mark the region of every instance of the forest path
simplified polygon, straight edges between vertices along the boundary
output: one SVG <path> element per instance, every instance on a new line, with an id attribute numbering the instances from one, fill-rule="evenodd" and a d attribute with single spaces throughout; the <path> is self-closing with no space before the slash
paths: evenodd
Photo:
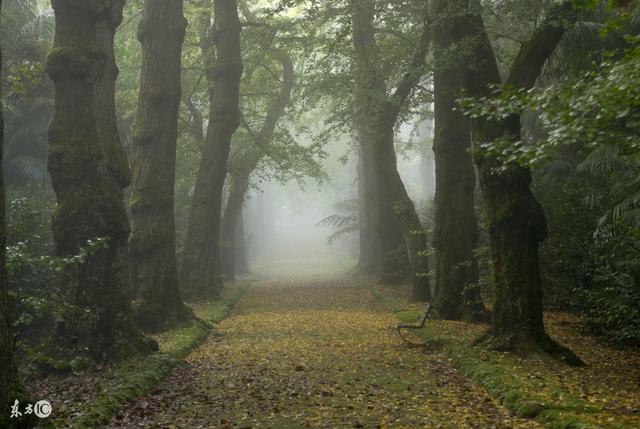
<path id="1" fill-rule="evenodd" d="M 313 427 L 335 428 L 360 427 L 460 428 L 464 427 L 487 428 L 539 427 L 534 422 L 511 417 L 481 388 L 471 383 L 437 351 L 405 347 L 392 328 L 397 322 L 395 317 L 379 305 L 366 285 L 354 283 L 344 278 L 308 277 L 304 279 L 259 282 L 248 291 L 238 304 L 233 314 L 219 325 L 216 332 L 181 365 L 153 392 L 119 414 L 109 427 L 160 427 L 164 428 L 261 427 L 286 428 Z"/>

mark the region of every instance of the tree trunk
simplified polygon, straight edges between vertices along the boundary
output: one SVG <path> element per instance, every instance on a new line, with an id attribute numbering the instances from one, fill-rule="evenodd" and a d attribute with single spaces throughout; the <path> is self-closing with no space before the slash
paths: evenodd
<path id="1" fill-rule="evenodd" d="M 427 253 L 428 253 L 426 232 L 421 223 L 413 202 L 409 196 L 398 172 L 394 144 L 393 145 L 394 129 L 397 116 L 393 114 L 394 108 L 386 102 L 376 122 L 377 137 L 374 154 L 376 163 L 381 173 L 381 182 L 386 186 L 380 186 L 378 191 L 382 192 L 382 199 L 389 202 L 401 225 L 412 274 L 412 298 L 417 301 L 429 301 L 431 297 Z"/>
<path id="2" fill-rule="evenodd" d="M 356 99 L 358 106 L 355 116 L 356 126 L 363 141 L 371 143 L 372 164 L 375 169 L 378 212 L 377 232 L 382 244 L 382 251 L 387 253 L 386 245 L 392 232 L 392 224 L 391 219 L 395 218 L 401 226 L 412 272 L 412 295 L 415 300 L 430 300 L 430 293 L 428 270 L 426 233 L 421 224 L 413 203 L 407 193 L 397 169 L 394 144 L 394 129 L 400 110 L 419 78 L 428 47 L 428 31 L 425 25 L 419 45 L 414 53 L 409 69 L 397 86 L 395 92 L 389 97 L 386 92 L 386 82 L 379 67 L 378 50 L 375 39 L 374 16 L 374 5 L 365 0 L 351 0 L 349 4 L 351 13 L 353 40 L 355 50 L 356 88 Z"/>
<path id="3" fill-rule="evenodd" d="M 190 212 L 181 272 L 184 288 L 189 294 L 197 296 L 217 295 L 222 285 L 219 267 L 221 212 L 224 182 L 226 177 L 231 138 L 239 124 L 239 88 L 242 71 L 240 44 L 240 25 L 236 0 L 214 0 L 215 22 L 210 35 L 216 46 L 217 56 L 214 61 L 210 52 L 205 60 L 207 64 L 206 74 L 209 84 L 209 96 L 210 102 L 209 123 Z"/>
<path id="4" fill-rule="evenodd" d="M 191 312 L 183 303 L 178 286 L 174 209 L 174 192 L 178 115 L 181 93 L 181 51 L 187 23 L 183 15 L 183 1 L 167 0 L 146 0 L 138 31 L 138 37 L 142 46 L 142 59 L 140 77 L 140 89 L 135 123 L 133 128 L 132 151 L 133 187 L 130 204 L 132 219 L 132 230 L 129 242 L 129 251 L 132 289 L 135 293 L 134 310 L 134 319 L 141 328 L 150 331 L 162 331 L 191 317 Z"/>
<path id="5" fill-rule="evenodd" d="M 456 99 L 462 97 L 463 69 L 462 60 L 450 56 L 450 50 L 454 47 L 451 29 L 453 12 L 447 9 L 447 2 L 441 0 L 433 4 L 434 24 L 432 28 L 432 38 L 435 58 L 447 58 L 442 64 L 437 65 L 434 74 L 434 102 L 435 128 L 433 148 L 436 168 L 435 218 L 433 243 L 436 253 L 435 286 L 436 296 L 434 303 L 441 317 L 447 319 L 473 321 L 486 318 L 486 311 L 482 302 L 478 285 L 478 265 L 474 252 L 479 236 L 477 220 L 474 209 L 475 172 L 471 155 L 471 133 L 466 119 L 457 106 Z"/>
<path id="6" fill-rule="evenodd" d="M 539 261 L 539 244 L 547 234 L 545 214 L 530 190 L 531 176 L 529 168 L 515 163 L 506 164 L 494 157 L 487 156 L 481 145 L 499 139 L 514 143 L 521 140 L 520 115 L 515 114 L 503 120 L 477 119 L 472 122 L 474 152 L 473 157 L 478 170 L 484 205 L 488 223 L 491 252 L 493 295 L 492 324 L 489 331 L 480 341 L 497 350 L 510 350 L 524 354 L 541 351 L 549 353 L 571 364 L 579 365 L 583 362 L 572 352 L 556 343 L 547 335 L 543 324 L 542 295 Z M 529 41 L 523 44 L 511 68 L 506 84 L 526 91 L 533 86 L 542 67 L 564 35 L 567 23 L 575 21 L 576 16 L 569 2 L 554 7 Z M 479 3 L 474 0 L 473 7 L 457 20 L 454 29 L 455 41 L 474 40 L 470 62 L 475 67 L 466 69 L 464 85 L 469 94 L 476 97 L 492 96 L 492 86 L 502 84 L 495 55 L 480 15 Z"/>
<path id="7" fill-rule="evenodd" d="M 245 235 L 244 214 L 243 216 L 244 210 L 241 210 L 236 221 L 235 246 L 234 247 L 235 251 L 234 260 L 235 274 L 238 275 L 248 274 L 249 270 L 247 254 L 247 247 Z"/>
<path id="8" fill-rule="evenodd" d="M 245 194 L 248 189 L 249 176 L 246 174 L 241 176 L 232 176 L 228 199 L 222 221 L 221 267 L 225 280 L 234 281 L 236 272 L 235 267 L 235 249 L 236 225 L 243 206 Z"/>
<path id="9" fill-rule="evenodd" d="M 121 188 L 113 179 L 98 131 L 96 100 L 96 84 L 103 71 L 108 58 L 98 38 L 96 27 L 105 9 L 97 3 L 68 0 L 53 0 L 52 4 L 55 13 L 56 27 L 54 46 L 47 58 L 46 69 L 55 86 L 55 112 L 49 128 L 49 144 L 48 167 L 57 201 L 53 222 L 53 233 L 57 256 L 63 257 L 76 255 L 86 246 L 88 241 L 100 237 L 107 238 L 108 247 L 92 249 L 83 261 L 66 269 L 63 281 L 73 307 L 64 315 L 66 335 L 70 348 L 95 359 L 116 358 L 139 352 L 150 352 L 156 343 L 143 337 L 133 325 L 128 294 L 128 269 L 122 262 L 126 257 L 126 248 L 129 229 Z"/>
<path id="10" fill-rule="evenodd" d="M 384 281 L 397 280 L 401 275 L 404 254 L 395 255 L 403 243 L 402 228 L 388 198 L 390 194 L 386 188 L 387 184 L 376 160 L 376 147 L 378 143 L 375 124 L 375 118 L 387 96 L 385 92 L 385 82 L 377 67 L 378 55 L 373 24 L 373 8 L 370 3 L 362 0 L 350 0 L 356 69 L 356 88 L 354 116 L 355 128 L 358 136 L 361 167 L 361 198 L 360 203 L 362 207 L 361 234 L 368 249 L 364 254 L 365 258 L 361 266 L 365 273 Z"/>
<path id="11" fill-rule="evenodd" d="M 110 2 L 108 6 L 98 18 L 96 28 L 98 43 L 105 56 L 105 63 L 95 82 L 96 118 L 99 139 L 104 155 L 105 170 L 110 174 L 116 185 L 123 189 L 131 184 L 131 174 L 126 153 L 119 137 L 115 105 L 115 85 L 119 71 L 116 63 L 114 51 L 114 41 L 115 31 L 122 21 L 122 12 L 126 0 L 115 0 Z"/>

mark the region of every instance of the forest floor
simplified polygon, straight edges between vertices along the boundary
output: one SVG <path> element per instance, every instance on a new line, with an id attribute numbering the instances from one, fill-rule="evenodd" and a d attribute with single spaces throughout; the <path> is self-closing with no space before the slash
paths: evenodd
<path id="1" fill-rule="evenodd" d="M 240 300 L 231 316 L 218 325 L 215 333 L 166 379 L 150 393 L 117 414 L 110 424 L 110 428 L 153 427 L 169 428 L 252 427 L 293 428 L 302 427 L 340 428 L 344 427 L 479 428 L 539 427 L 536 422 L 512 416 L 482 388 L 457 371 L 439 348 L 411 348 L 402 343 L 393 328 L 398 320 L 380 301 L 366 284 L 341 277 L 330 278 L 325 275 L 256 283 Z"/>
<path id="2" fill-rule="evenodd" d="M 580 318 L 576 315 L 555 311 L 545 313 L 545 324 L 547 331 L 552 338 L 576 352 L 585 363 L 584 367 L 572 367 L 546 356 L 535 355 L 524 358 L 508 353 L 498 353 L 470 345 L 487 330 L 485 325 L 450 321 L 429 321 L 429 328 L 422 331 L 422 337 L 443 344 L 443 351 L 456 367 L 472 380 L 483 386 L 515 415 L 532 418 L 548 427 L 559 428 L 640 428 L 640 350 L 636 347 L 620 347 L 586 333 Z M 410 303 L 408 297 L 410 292 L 407 288 L 376 285 L 373 290 L 378 298 L 404 322 L 414 322 L 421 314 L 422 306 Z"/>
<path id="3" fill-rule="evenodd" d="M 257 270 L 263 276 L 228 284 L 220 300 L 191 304 L 200 320 L 153 337 L 160 343 L 160 352 L 141 359 L 136 357 L 113 366 L 33 381 L 28 386 L 34 397 L 50 399 L 55 410 L 51 422 L 57 427 L 69 427 L 156 428 L 297 428 L 301 427 L 502 428 L 550 427 L 557 428 L 640 428 L 640 354 L 637 348 L 619 348 L 585 333 L 577 316 L 556 312 L 545 313 L 546 328 L 553 338 L 575 350 L 588 366 L 574 369 L 552 359 L 535 356 L 526 359 L 469 346 L 487 326 L 448 321 L 431 321 L 420 334 L 429 341 L 425 347 L 411 347 L 401 341 L 394 328 L 398 321 L 416 322 L 423 307 L 408 300 L 409 286 L 385 286 L 343 274 L 351 264 L 345 259 L 327 266 L 299 257 L 261 263 Z"/>

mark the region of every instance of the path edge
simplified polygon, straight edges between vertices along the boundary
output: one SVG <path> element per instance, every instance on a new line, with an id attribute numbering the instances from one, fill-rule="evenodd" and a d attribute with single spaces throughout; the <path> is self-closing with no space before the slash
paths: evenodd
<path id="1" fill-rule="evenodd" d="M 127 362 L 134 367 L 124 364 L 113 369 L 113 376 L 123 381 L 117 388 L 106 391 L 95 397 L 82 408 L 85 413 L 80 417 L 71 421 L 68 427 L 80 429 L 102 427 L 106 426 L 111 420 L 123 407 L 150 392 L 171 373 L 174 368 L 181 362 L 194 350 L 204 343 L 209 336 L 214 332 L 216 325 L 234 312 L 236 305 L 252 286 L 250 282 L 240 284 L 229 296 L 219 300 L 196 304 L 205 307 L 205 316 L 194 320 L 189 325 L 170 330 L 165 335 L 179 334 L 187 337 L 183 342 L 176 347 L 169 350 L 154 353 L 146 357 L 139 363 Z"/>

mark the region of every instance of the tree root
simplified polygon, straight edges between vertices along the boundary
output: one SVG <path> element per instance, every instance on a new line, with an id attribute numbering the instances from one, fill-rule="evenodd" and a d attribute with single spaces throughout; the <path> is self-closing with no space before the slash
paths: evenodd
<path id="1" fill-rule="evenodd" d="M 489 331 L 473 342 L 473 346 L 483 346 L 490 350 L 505 352 L 510 352 L 522 356 L 529 356 L 535 354 L 549 356 L 555 359 L 563 362 L 570 366 L 585 366 L 585 364 L 574 352 L 551 339 L 545 332 L 537 335 L 527 332 L 523 332 L 501 335 L 497 335 Z"/>

